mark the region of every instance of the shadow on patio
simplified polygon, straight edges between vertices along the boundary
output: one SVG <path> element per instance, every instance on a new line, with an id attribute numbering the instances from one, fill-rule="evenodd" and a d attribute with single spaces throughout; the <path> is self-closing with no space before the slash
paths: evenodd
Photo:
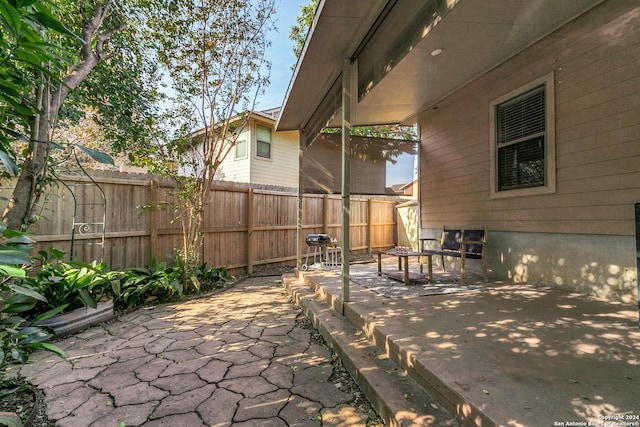
<path id="1" fill-rule="evenodd" d="M 508 425 L 512 426 L 585 425 L 590 422 L 603 424 L 614 417 L 634 425 L 640 425 L 640 401 L 637 394 L 640 383 L 640 331 L 638 327 L 638 313 L 635 306 L 608 302 L 544 287 L 511 283 L 483 283 L 473 276 L 465 286 L 456 280 L 458 272 L 454 270 L 444 275 L 439 268 L 434 268 L 435 286 L 430 286 L 423 280 L 407 287 L 401 282 L 378 276 L 376 263 L 351 265 L 350 302 L 342 305 L 340 271 L 308 271 L 298 276 L 315 292 L 316 298 L 329 303 L 384 353 L 466 425 Z M 385 260 L 385 268 L 398 269 L 394 258 Z M 290 285 L 286 287 L 294 294 L 301 290 Z M 417 273 L 417 260 L 411 268 Z"/>

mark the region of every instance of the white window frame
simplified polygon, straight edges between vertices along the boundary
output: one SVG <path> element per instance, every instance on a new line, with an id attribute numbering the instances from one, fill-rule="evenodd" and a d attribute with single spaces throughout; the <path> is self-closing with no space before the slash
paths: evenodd
<path id="1" fill-rule="evenodd" d="M 271 160 L 273 156 L 273 129 L 268 126 L 257 124 L 256 127 L 256 150 L 255 152 L 256 158 L 264 160 Z M 258 129 L 261 127 L 268 130 L 270 135 L 270 141 L 268 142 L 269 146 L 269 157 L 260 156 L 258 146 L 260 142 L 265 143 L 267 141 L 260 141 L 258 137 Z"/>
<path id="2" fill-rule="evenodd" d="M 490 165 L 491 169 L 490 178 L 490 198 L 503 198 L 556 193 L 556 161 L 555 138 L 555 94 L 554 73 L 552 72 L 510 92 L 490 102 L 490 123 Z M 546 116 L 545 149 L 545 184 L 541 186 L 498 191 L 498 168 L 497 155 L 496 110 L 497 106 L 526 92 L 543 84 L 545 88 L 545 112 Z"/>
<path id="3" fill-rule="evenodd" d="M 248 156 L 249 149 L 248 144 L 247 137 L 246 133 L 243 133 L 236 141 L 234 149 L 234 160 L 239 160 L 246 159 Z M 245 154 L 241 156 L 238 155 L 238 144 L 240 143 L 244 143 L 245 145 Z"/>

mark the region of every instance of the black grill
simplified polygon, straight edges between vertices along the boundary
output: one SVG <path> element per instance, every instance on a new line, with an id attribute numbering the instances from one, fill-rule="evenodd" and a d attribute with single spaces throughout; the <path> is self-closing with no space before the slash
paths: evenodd
<path id="1" fill-rule="evenodd" d="M 323 246 L 327 246 L 331 241 L 331 239 L 329 235 L 325 234 L 308 234 L 305 240 L 306 244 L 310 247 Z"/>

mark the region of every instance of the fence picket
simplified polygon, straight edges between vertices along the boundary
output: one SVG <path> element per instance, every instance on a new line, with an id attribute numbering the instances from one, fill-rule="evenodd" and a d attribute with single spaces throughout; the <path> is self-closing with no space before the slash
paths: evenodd
<path id="1" fill-rule="evenodd" d="M 297 193 L 252 188 L 249 184 L 220 183 L 212 191 L 205 210 L 203 260 L 211 266 L 226 266 L 231 274 L 242 274 L 253 271 L 257 266 L 295 265 L 296 253 L 296 231 Z M 179 221 L 174 221 L 177 198 L 173 184 L 157 176 L 99 171 L 91 171 L 92 177 L 103 189 L 107 197 L 107 217 L 105 247 L 105 261 L 111 269 L 128 268 L 147 264 L 153 255 L 164 261 L 167 254 L 182 246 Z M 351 247 L 353 251 L 365 252 L 396 245 L 396 199 L 388 196 L 351 196 Z M 71 243 L 70 225 L 71 199 L 65 186 L 52 186 L 42 210 L 42 218 L 34 228 L 37 251 L 53 247 L 67 251 Z M 341 236 L 341 195 L 304 194 L 303 199 L 302 246 L 307 233 L 325 233 L 336 239 Z M 75 197 L 84 199 L 78 203 L 91 203 L 97 192 L 85 191 Z M 9 196 L 14 183 L 9 182 L 9 186 L 0 188 L 0 195 Z M 90 257 L 95 251 L 78 251 L 79 256 Z M 74 183 L 79 177 L 64 177 L 66 183 Z M 89 263 L 93 259 L 81 259 Z"/>

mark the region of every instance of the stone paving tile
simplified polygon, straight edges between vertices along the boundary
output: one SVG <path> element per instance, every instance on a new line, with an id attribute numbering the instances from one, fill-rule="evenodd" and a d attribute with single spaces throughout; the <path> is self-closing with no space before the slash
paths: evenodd
<path id="1" fill-rule="evenodd" d="M 72 383 L 62 384 L 54 387 L 50 387 L 45 397 L 45 401 L 48 405 L 48 403 L 62 397 L 66 397 L 72 393 L 78 391 L 85 389 L 94 390 L 86 386 L 84 382 L 79 382 L 77 383 Z"/>
<path id="2" fill-rule="evenodd" d="M 177 395 L 171 395 L 163 399 L 158 407 L 154 411 L 150 418 L 160 418 L 169 415 L 194 412 L 195 408 L 199 406 L 203 402 L 210 397 L 217 387 L 215 384 L 209 384 L 200 388 L 187 391 Z"/>
<path id="3" fill-rule="evenodd" d="M 76 361 L 73 364 L 75 369 L 89 368 L 100 367 L 106 367 L 116 362 L 116 360 L 110 357 L 104 355 L 98 354 L 91 354 L 93 355 L 82 356 L 78 357 Z"/>
<path id="4" fill-rule="evenodd" d="M 189 355 L 188 357 L 173 359 L 168 356 L 164 356 L 168 359 L 174 361 L 174 363 L 167 366 L 167 368 L 161 373 L 160 377 L 168 377 L 176 375 L 194 372 L 209 363 L 210 359 L 205 357 L 200 356 L 196 351 L 189 351 L 185 353 Z"/>
<path id="5" fill-rule="evenodd" d="M 280 418 L 272 418 L 268 419 L 255 419 L 243 422 L 233 424 L 233 427 L 287 427 L 287 424 Z"/>
<path id="6" fill-rule="evenodd" d="M 196 409 L 198 413 L 207 425 L 218 426 L 225 426 L 230 424 L 236 412 L 237 405 L 244 397 L 240 394 L 232 392 L 223 388 L 219 388 L 213 393 L 211 397 L 198 406 Z"/>
<path id="7" fill-rule="evenodd" d="M 243 395 L 243 396 L 251 398 L 276 390 L 278 387 L 270 383 L 262 377 L 244 377 L 242 378 L 238 378 L 227 380 L 220 382 L 220 386 L 232 391 Z"/>
<path id="8" fill-rule="evenodd" d="M 133 405 L 119 406 L 102 418 L 93 423 L 91 427 L 101 427 L 112 426 L 116 427 L 122 425 L 129 427 L 132 426 L 140 426 L 146 423 L 149 416 L 157 405 L 157 402 L 147 402 L 141 404 Z"/>
<path id="9" fill-rule="evenodd" d="M 205 338 L 199 337 L 195 339 L 182 339 L 178 341 L 174 341 L 165 351 L 186 350 L 191 350 L 205 342 Z"/>
<path id="10" fill-rule="evenodd" d="M 279 413 L 289 401 L 290 394 L 287 390 L 279 389 L 273 392 L 259 395 L 254 398 L 248 398 L 242 399 L 239 403 L 238 409 L 234 417 L 234 421 L 246 421 L 252 419 L 260 419 L 277 417 Z"/>
<path id="11" fill-rule="evenodd" d="M 166 391 L 174 395 L 178 395 L 190 390 L 196 389 L 204 386 L 208 383 L 200 378 L 196 373 L 186 373 L 184 374 L 179 374 L 172 376 L 164 376 L 152 382 L 151 385 L 158 388 Z"/>
<path id="12" fill-rule="evenodd" d="M 262 359 L 257 361 L 244 364 L 232 365 L 225 376 L 226 379 L 230 379 L 242 377 L 246 377 L 259 376 L 263 371 L 269 367 L 270 361 Z"/>
<path id="13" fill-rule="evenodd" d="M 146 328 L 139 326 L 134 326 L 124 319 L 128 316 L 126 315 L 122 317 L 118 321 L 105 326 L 105 328 L 112 336 L 127 339 L 134 337 L 141 333 L 146 332 Z"/>
<path id="14" fill-rule="evenodd" d="M 89 426 L 94 422 L 99 420 L 110 414 L 114 409 L 113 403 L 108 395 L 104 394 L 94 394 L 72 411 L 68 416 L 59 419 L 57 423 L 64 426 Z M 57 404 L 53 406 L 58 406 Z"/>
<path id="15" fill-rule="evenodd" d="M 195 427 L 202 426 L 269 426 L 364 426 L 367 418 L 349 405 L 351 397 L 328 382 L 333 368 L 330 349 L 311 341 L 312 332 L 298 325 L 299 312 L 283 293 L 279 278 L 256 278 L 247 280 L 219 293 L 181 303 L 148 307 L 127 314 L 111 322 L 65 338 L 56 343 L 67 352 L 68 358 L 61 359 L 44 352 L 34 354 L 35 363 L 21 368 L 21 374 L 44 390 L 48 414 L 60 427 L 147 426 Z"/>
<path id="16" fill-rule="evenodd" d="M 275 346 L 274 344 L 261 341 L 253 345 L 248 348 L 248 351 L 255 356 L 259 357 L 261 359 L 270 359 L 274 356 Z"/>
<path id="17" fill-rule="evenodd" d="M 113 373 L 106 375 L 98 375 L 86 383 L 90 386 L 103 392 L 112 394 L 118 392 L 128 386 L 140 383 L 132 371 L 126 371 L 124 372 Z"/>
<path id="18" fill-rule="evenodd" d="M 224 379 L 227 372 L 230 367 L 233 366 L 233 363 L 212 359 L 204 366 L 197 371 L 197 373 L 202 380 L 212 383 L 217 383 Z"/>
<path id="19" fill-rule="evenodd" d="M 148 357 L 150 355 L 142 348 L 125 348 L 117 350 L 114 354 L 117 358 L 119 363 L 123 363 L 129 361 L 133 361 Z"/>
<path id="20" fill-rule="evenodd" d="M 48 392 L 46 401 L 48 406 L 50 419 L 60 419 L 70 415 L 81 406 L 87 402 L 91 398 L 97 395 L 99 393 L 95 389 L 74 383 L 69 384 L 76 387 L 61 395 L 50 396 Z"/>
<path id="21" fill-rule="evenodd" d="M 293 395 L 285 407 L 280 413 L 280 417 L 285 421 L 288 426 L 303 427 L 318 427 L 322 426 L 322 420 L 321 411 L 323 407 L 321 404 L 315 401 L 309 400 L 297 395 Z"/>
<path id="22" fill-rule="evenodd" d="M 154 385 L 150 385 L 144 382 L 139 382 L 139 383 L 124 387 L 116 392 L 111 394 L 114 398 L 116 406 L 136 405 L 151 401 L 160 401 L 170 393 Z"/>
<path id="23" fill-rule="evenodd" d="M 176 339 L 164 338 L 158 338 L 144 345 L 144 350 L 151 354 L 160 354 L 167 350 L 170 346 L 176 342 Z"/>
<path id="24" fill-rule="evenodd" d="M 211 336 L 203 336 L 204 342 L 196 345 L 193 349 L 203 356 L 207 356 L 217 354 L 220 349 L 226 344 L 221 341 L 213 339 Z"/>
<path id="25" fill-rule="evenodd" d="M 198 427 L 200 426 L 205 427 L 209 427 L 209 423 L 204 423 L 200 417 L 195 413 L 191 413 L 175 415 L 170 415 L 163 418 L 150 421 L 143 424 L 146 427 Z"/>
<path id="26" fill-rule="evenodd" d="M 131 374 L 138 368 L 144 366 L 156 358 L 154 355 L 150 355 L 146 353 L 142 353 L 139 357 L 134 358 L 124 357 L 126 358 L 119 357 L 121 354 L 120 350 L 112 353 L 113 356 L 117 358 L 119 363 L 115 363 L 108 366 L 104 369 L 102 376 L 107 377 L 112 375 L 127 374 Z M 128 350 L 123 352 L 129 355 Z M 76 369 L 75 364 L 73 369 Z"/>
<path id="27" fill-rule="evenodd" d="M 272 362 L 267 369 L 264 370 L 261 374 L 267 381 L 281 388 L 289 389 L 289 388 L 293 387 L 293 381 L 294 373 L 291 367 L 281 364 L 277 362 Z"/>
<path id="28" fill-rule="evenodd" d="M 46 381 L 42 382 L 33 382 L 41 388 L 45 389 L 56 385 L 81 381 L 88 381 L 99 375 L 104 369 L 102 368 L 88 368 L 86 369 L 64 369 L 56 370 L 56 375 L 54 375 Z"/>
<path id="29" fill-rule="evenodd" d="M 226 351 L 224 346 L 220 353 L 216 354 L 215 356 L 217 359 L 225 361 L 236 364 L 244 364 L 254 362 L 261 360 L 258 356 L 253 355 L 250 351 L 246 350 Z"/>
<path id="30" fill-rule="evenodd" d="M 135 369 L 134 372 L 136 376 L 140 381 L 149 382 L 153 381 L 159 378 L 162 373 L 167 369 L 167 367 L 174 363 L 171 361 L 160 358 L 154 358 L 143 365 Z"/>
<path id="31" fill-rule="evenodd" d="M 317 401 L 326 407 L 334 407 L 340 404 L 349 403 L 353 398 L 352 396 L 337 389 L 333 384 L 325 383 L 319 383 L 315 384 L 311 383 L 303 383 L 305 384 L 295 385 L 291 390 L 292 393 L 297 394 L 311 400 Z"/>

